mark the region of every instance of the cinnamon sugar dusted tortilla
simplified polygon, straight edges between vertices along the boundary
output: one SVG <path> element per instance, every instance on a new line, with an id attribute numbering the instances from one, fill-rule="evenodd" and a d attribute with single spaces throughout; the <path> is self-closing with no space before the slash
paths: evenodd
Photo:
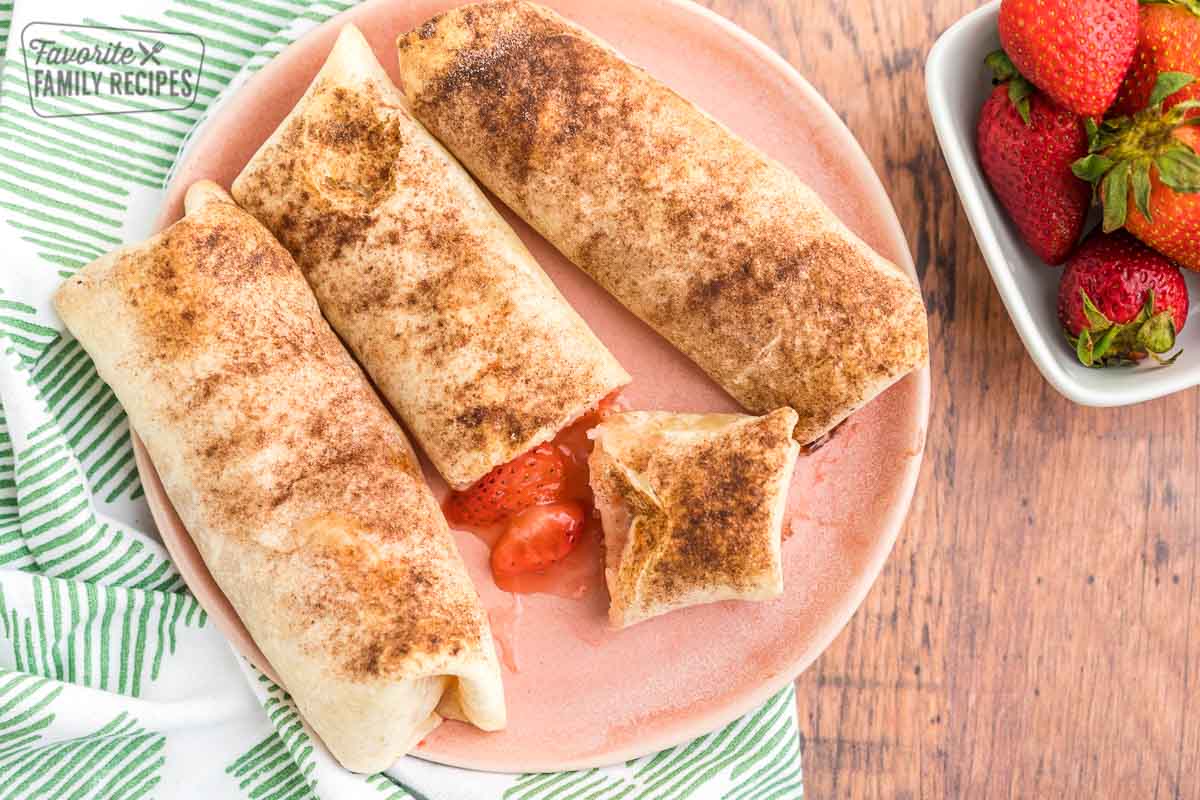
<path id="1" fill-rule="evenodd" d="M 460 489 L 552 436 L 630 378 L 563 297 L 464 170 L 405 109 L 403 96 L 388 78 L 359 31 L 348 25 L 305 95 L 233 183 L 233 197 L 276 234 L 295 257 L 314 290 L 324 314 L 413 433 L 447 482 Z"/>
<path id="2" fill-rule="evenodd" d="M 799 449 L 792 436 L 797 417 L 794 411 L 785 407 L 760 418 L 736 414 L 685 414 L 637 411 L 616 414 L 590 433 L 596 444 L 589 460 L 591 483 L 604 528 L 606 551 L 606 579 L 611 597 L 610 620 L 615 627 L 624 627 L 654 616 L 691 605 L 728 599 L 763 600 L 782 593 L 781 532 L 788 488 Z"/>
<path id="3" fill-rule="evenodd" d="M 921 297 L 914 283 L 849 231 L 802 181 L 584 30 L 543 7 L 516 0 L 462 6 L 435 18 L 398 40 L 402 86 L 415 114 L 485 185 L 614 296 L 697 363 L 746 408 L 761 414 L 787 404 L 799 413 L 796 437 L 811 442 L 923 362 L 927 356 L 927 325 Z"/>
<path id="4" fill-rule="evenodd" d="M 57 310 L 116 393 L 152 458 L 164 487 L 218 584 L 316 732 L 345 767 L 366 772 L 387 768 L 439 722 L 439 710 L 493 731 L 505 725 L 504 695 L 487 618 L 409 443 L 324 319 L 298 267 L 271 234 L 213 184 L 201 181 L 187 192 L 188 215 L 156 236 L 102 257 L 65 281 L 54 297 Z"/>

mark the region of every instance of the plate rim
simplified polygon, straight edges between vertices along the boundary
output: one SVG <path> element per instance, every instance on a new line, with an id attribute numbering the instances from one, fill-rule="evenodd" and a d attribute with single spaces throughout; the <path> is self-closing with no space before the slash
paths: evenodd
<path id="1" fill-rule="evenodd" d="M 482 771 L 509 773 L 565 771 L 613 765 L 669 748 L 717 730 L 752 711 L 796 679 L 824 653 L 853 617 L 877 580 L 908 517 L 924 458 L 932 397 L 930 363 L 899 380 L 916 382 L 914 415 L 920 435 L 920 451 L 905 461 L 904 475 L 896 482 L 899 500 L 890 507 L 879 529 L 880 548 L 866 570 L 862 570 L 836 609 L 812 640 L 816 643 L 804 655 L 756 688 L 723 705 L 718 713 L 703 715 L 703 730 L 685 730 L 638 738 L 635 745 L 605 751 L 601 756 L 586 756 L 549 765 L 537 763 L 487 763 L 437 752 L 415 751 L 407 755 L 438 764 Z M 820 115 L 822 123 L 836 131 L 839 152 L 844 153 L 857 184 L 856 196 L 868 198 L 873 207 L 888 209 L 880 231 L 891 240 L 885 243 L 898 258 L 890 259 L 921 288 L 907 237 L 877 171 L 853 133 L 820 92 L 779 53 L 728 18 L 691 0 L 657 0 L 656 4 L 699 17 L 767 63 L 792 88 L 799 91 Z M 395 0 L 367 0 L 327 19 L 289 44 L 247 80 L 223 98 L 210 115 L 194 131 L 177 160 L 164 191 L 168 197 L 191 160 L 194 146 L 203 139 L 207 128 L 229 114 L 232 101 L 244 93 L 254 94 L 260 82 L 270 81 L 274 72 L 282 69 L 280 56 L 308 39 L 347 22 L 348 17 L 366 13 L 363 8 L 387 5 Z M 238 632 L 219 615 L 208 613 L 237 654 L 244 657 L 270 677 L 275 674 L 244 628 Z M 156 495 L 171 506 L 160 479 L 140 438 L 132 431 L 135 459 L 143 485 L 152 484 Z M 178 217 L 171 206 L 165 205 L 154 222 L 154 231 L 161 231 Z M 151 503 L 153 520 L 160 527 L 168 511 Z M 254 647 L 248 653 L 245 639 Z M 151 488 L 147 486 L 146 495 L 150 501 Z"/>

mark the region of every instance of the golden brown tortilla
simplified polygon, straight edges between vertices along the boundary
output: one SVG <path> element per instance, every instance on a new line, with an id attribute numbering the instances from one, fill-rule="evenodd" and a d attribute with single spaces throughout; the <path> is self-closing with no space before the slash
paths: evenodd
<path id="1" fill-rule="evenodd" d="M 188 190 L 186 217 L 146 241 L 105 255 L 65 281 L 55 296 L 56 309 L 114 390 L 150 454 L 167 493 L 218 584 L 316 732 L 344 766 L 365 773 L 387 768 L 438 723 L 440 709 L 492 731 L 505 726 L 503 689 L 487 618 L 409 443 L 324 319 L 299 268 L 269 232 L 209 181 Z"/>
<path id="2" fill-rule="evenodd" d="M 546 441 L 630 378 L 567 302 L 468 175 L 404 107 L 404 100 L 356 28 L 345 26 L 329 58 L 301 100 L 235 180 L 232 192 L 237 201 L 267 226 L 294 255 L 333 326 L 453 488 L 465 488 L 497 466 Z"/>
<path id="3" fill-rule="evenodd" d="M 733 414 L 688 414 L 636 411 L 614 415 L 591 432 L 596 444 L 589 460 L 591 483 L 604 528 L 606 551 L 606 578 L 610 595 L 610 622 L 619 628 L 686 606 L 729 599 L 760 600 L 777 597 L 782 591 L 781 533 L 788 492 L 799 446 L 792 437 L 797 415 L 788 407 L 762 417 Z"/>
<path id="4" fill-rule="evenodd" d="M 801 180 L 584 30 L 541 6 L 516 0 L 457 7 L 398 39 L 401 82 L 415 115 L 486 186 L 613 295 L 698 364 L 747 409 L 761 414 L 787 404 L 799 413 L 796 437 L 804 443 L 821 435 L 927 359 L 927 326 L 921 295 L 911 280 L 850 232 Z"/>

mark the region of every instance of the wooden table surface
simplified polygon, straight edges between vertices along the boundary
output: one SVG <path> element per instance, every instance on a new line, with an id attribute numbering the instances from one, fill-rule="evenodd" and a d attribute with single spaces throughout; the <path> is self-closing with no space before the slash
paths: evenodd
<path id="1" fill-rule="evenodd" d="M 1074 406 L 1045 383 L 1020 343 L 983 263 L 936 143 L 924 93 L 923 62 L 936 37 L 980 0 L 703 0 L 779 51 L 829 98 L 865 149 L 893 200 L 917 264 L 930 317 L 934 396 L 926 456 L 908 524 L 876 585 L 848 627 L 798 683 L 806 792 L 811 798 L 1063 797 L 1200 798 L 1200 642 L 1197 559 L 1199 395 L 1195 390 L 1131 408 L 1099 410 Z"/>

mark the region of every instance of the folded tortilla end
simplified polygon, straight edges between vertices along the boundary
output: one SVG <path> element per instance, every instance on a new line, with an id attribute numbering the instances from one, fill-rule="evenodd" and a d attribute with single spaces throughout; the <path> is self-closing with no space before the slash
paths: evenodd
<path id="1" fill-rule="evenodd" d="M 606 552 L 606 578 L 611 600 L 609 622 L 617 629 L 686 606 L 723 600 L 765 600 L 780 596 L 783 590 L 781 536 L 789 486 L 799 447 L 792 436 L 797 417 L 791 408 L 783 408 L 761 417 L 733 414 L 684 414 L 637 411 L 613 415 L 594 431 L 595 446 L 589 460 L 591 483 L 603 524 Z"/>
<path id="2" fill-rule="evenodd" d="M 185 193 L 184 204 L 185 214 L 189 214 L 197 211 L 206 204 L 210 202 L 234 203 L 233 198 L 225 189 L 210 179 L 201 179 L 191 184 Z"/>

